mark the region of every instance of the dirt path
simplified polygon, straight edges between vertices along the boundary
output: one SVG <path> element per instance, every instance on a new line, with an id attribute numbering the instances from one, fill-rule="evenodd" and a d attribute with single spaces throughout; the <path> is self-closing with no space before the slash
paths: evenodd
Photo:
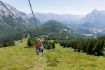
<path id="1" fill-rule="evenodd" d="M 42 54 L 37 55 L 39 56 L 36 55 L 34 61 L 34 67 L 33 65 L 31 69 L 30 67 L 30 70 L 44 70 L 45 65 L 46 67 L 46 62 L 44 56 L 43 58 Z M 20 43 L 20 41 L 15 43 L 17 44 L 16 45 L 20 47 L 22 47 L 23 46 L 24 48 L 27 43 L 27 40 L 26 39 L 22 41 L 24 42 Z"/>
<path id="2" fill-rule="evenodd" d="M 44 67 L 46 63 L 45 64 L 45 60 L 43 56 L 42 55 L 38 55 L 37 57 L 36 55 L 35 61 L 35 65 L 34 70 L 44 70 Z"/>

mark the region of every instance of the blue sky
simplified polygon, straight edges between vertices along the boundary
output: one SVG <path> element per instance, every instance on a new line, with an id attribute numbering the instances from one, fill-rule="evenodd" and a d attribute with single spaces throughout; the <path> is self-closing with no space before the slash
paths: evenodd
<path id="1" fill-rule="evenodd" d="M 100 10 L 105 10 L 105 0 L 31 0 L 31 1 L 33 8 L 34 12 L 40 12 L 49 13 L 47 12 L 52 13 L 56 13 L 63 14 L 61 13 L 66 14 L 77 14 L 82 15 L 83 14 L 87 14 L 93 10 L 95 9 Z M 28 4 L 28 0 L 0 0 L 5 2 L 8 3 L 16 8 L 21 11 L 22 11 L 26 13 L 30 13 L 30 9 Z"/>

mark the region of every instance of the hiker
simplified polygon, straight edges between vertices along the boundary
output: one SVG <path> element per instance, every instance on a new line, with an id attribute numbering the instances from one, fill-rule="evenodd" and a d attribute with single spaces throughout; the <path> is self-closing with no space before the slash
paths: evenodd
<path id="1" fill-rule="evenodd" d="M 42 43 L 40 47 L 40 53 L 41 51 L 43 56 L 44 47 Z"/>
<path id="2" fill-rule="evenodd" d="M 40 44 L 38 42 L 34 47 L 36 50 L 37 55 L 39 55 L 40 48 Z"/>

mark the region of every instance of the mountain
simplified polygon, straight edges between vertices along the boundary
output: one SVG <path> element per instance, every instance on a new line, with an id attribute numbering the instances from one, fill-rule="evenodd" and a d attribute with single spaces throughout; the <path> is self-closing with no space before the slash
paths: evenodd
<path id="1" fill-rule="evenodd" d="M 105 15 L 105 11 L 99 11 L 95 9 L 96 10 L 94 10 L 85 16 L 76 15 L 64 14 L 60 14 L 46 13 L 35 13 L 35 16 L 39 19 L 41 23 L 44 23 L 50 20 L 55 20 L 61 22 L 63 23 L 61 24 L 63 24 L 70 27 L 71 29 L 77 33 L 85 35 L 89 34 L 90 35 L 96 34 L 97 35 L 104 35 L 105 33 L 105 27 L 104 29 L 105 25 L 105 19 L 104 21 Z M 29 16 L 31 17 L 33 15 L 30 14 Z"/>
<path id="2" fill-rule="evenodd" d="M 98 35 L 96 36 L 101 35 L 105 35 L 105 11 L 99 11 L 95 9 L 96 10 L 94 10 L 85 16 L 80 19 L 81 20 L 76 21 L 76 23 L 69 24 L 68 26 L 73 30 L 78 33 L 88 36 Z"/>
<path id="3" fill-rule="evenodd" d="M 60 22 L 59 22 L 55 20 L 50 20 L 46 22 L 40 26 L 40 29 L 44 31 L 49 33 L 54 32 L 61 32 L 59 31 L 64 30 L 68 31 L 69 29 L 69 28 Z"/>
<path id="4" fill-rule="evenodd" d="M 91 35 L 95 34 L 96 35 L 105 35 L 105 19 L 104 21 L 105 15 L 105 11 L 102 11 L 94 10 L 90 13 L 85 16 L 77 15 L 65 14 L 61 14 L 45 13 L 35 13 L 35 15 L 36 23 L 34 23 L 34 18 L 33 20 L 32 14 L 30 14 L 28 15 L 23 12 L 19 11 L 15 8 L 12 6 L 8 4 L 3 2 L 3 4 L 5 4 L 9 10 L 13 12 L 13 14 L 6 9 L 2 4 L 1 2 L 3 1 L 0 1 L 0 38 L 10 35 L 17 33 L 25 32 L 26 31 L 33 30 L 35 29 L 35 25 L 37 24 L 41 30 L 44 34 L 51 34 L 53 33 L 59 35 L 71 36 L 75 35 L 74 36 L 79 34 L 84 35 L 89 35 L 87 34 Z"/>
<path id="5" fill-rule="evenodd" d="M 70 30 L 67 26 L 66 26 L 60 22 L 59 22 L 55 20 L 50 20 L 46 22 L 39 27 L 41 32 L 45 35 L 47 35 L 51 38 L 55 38 L 53 39 L 57 38 L 57 39 L 62 37 L 62 38 L 66 37 L 63 35 L 63 32 L 66 32 L 65 36 Z"/>
<path id="6" fill-rule="evenodd" d="M 39 19 L 41 23 L 44 23 L 50 20 L 55 20 L 61 22 L 62 22 L 62 23 L 67 25 L 68 24 L 75 23 L 83 17 L 82 15 L 78 15 L 66 14 L 60 14 L 46 13 L 37 13 L 39 12 L 35 13 L 35 16 Z M 29 17 L 32 17 L 32 14 L 29 14 Z"/>
<path id="7" fill-rule="evenodd" d="M 6 3 L 3 2 L 1 3 L 0 1 L 0 18 L 4 23 L 8 24 L 10 26 L 14 27 L 14 26 L 17 26 L 15 28 L 17 28 L 17 31 L 18 29 L 21 28 L 19 25 L 26 27 L 24 25 L 25 25 L 25 22 L 27 24 L 27 17 L 26 14 L 15 9 L 17 9 Z M 10 12 L 2 5 L 2 3 L 8 8 L 9 10 L 12 11 Z M 11 14 L 13 13 L 14 15 Z M 13 12 L 11 13 L 11 12 Z M 24 28 L 23 29 L 24 29 Z"/>
<path id="8" fill-rule="evenodd" d="M 82 24 L 83 22 L 84 26 L 93 27 L 97 27 L 101 28 L 105 27 L 105 19 L 104 21 L 105 15 L 105 11 L 101 11 L 95 10 L 90 13 L 91 14 L 86 15 L 86 17 L 82 19 Z"/>
<path id="9" fill-rule="evenodd" d="M 22 12 L 17 10 L 17 9 L 10 5 L 1 1 L 0 2 L 0 38 L 13 34 L 26 31 L 31 29 L 35 28 L 35 23 L 33 23 L 33 18 L 28 18 L 30 17 L 26 16 L 28 15 Z M 40 22 L 36 17 L 36 21 L 38 25 Z M 8 8 L 7 10 L 5 7 L 5 6 Z"/>
<path id="10" fill-rule="evenodd" d="M 54 39 L 66 39 L 71 38 L 69 39 L 73 38 L 77 38 L 78 36 L 78 38 L 82 36 L 83 38 L 83 36 L 73 31 L 71 30 L 73 29 L 71 29 L 62 23 L 58 21 L 54 20 L 50 20 L 42 24 L 39 28 L 41 33 L 45 35 L 48 35 L 49 38 Z"/>
<path id="11" fill-rule="evenodd" d="M 93 10 L 92 12 L 87 15 L 82 19 L 81 20 L 81 25 L 82 23 L 81 27 L 87 29 L 91 32 L 95 34 L 101 33 L 102 35 L 104 33 L 105 35 L 105 11 L 103 11 Z"/>

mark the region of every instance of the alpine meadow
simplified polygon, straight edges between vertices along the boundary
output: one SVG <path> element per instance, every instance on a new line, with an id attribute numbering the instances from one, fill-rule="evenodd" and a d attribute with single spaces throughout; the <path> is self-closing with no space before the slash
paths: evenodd
<path id="1" fill-rule="evenodd" d="M 101 0 L 77 0 L 48 0 L 0 0 L 0 70 L 105 70 L 105 1 Z"/>

